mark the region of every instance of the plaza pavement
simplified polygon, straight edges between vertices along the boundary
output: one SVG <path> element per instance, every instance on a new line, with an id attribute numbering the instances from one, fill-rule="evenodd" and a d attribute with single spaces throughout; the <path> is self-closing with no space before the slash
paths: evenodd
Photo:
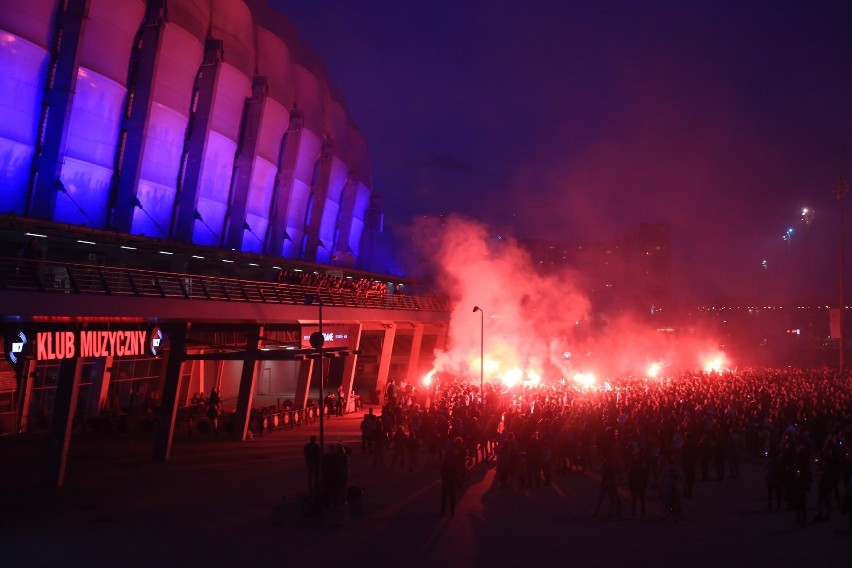
<path id="1" fill-rule="evenodd" d="M 151 433 L 109 434 L 91 432 L 74 435 L 64 487 L 47 489 L 41 485 L 47 438 L 35 434 L 0 438 L 0 567 L 141 566 L 387 566 L 713 566 L 852 566 L 852 535 L 836 507 L 830 522 L 795 525 L 793 512 L 765 510 L 762 463 L 745 463 L 740 478 L 696 483 L 695 498 L 683 500 L 684 520 L 662 521 L 659 499 L 650 490 L 647 517 L 631 519 L 628 502 L 622 521 L 592 516 L 598 495 L 598 477 L 593 473 L 555 476 L 551 485 L 534 488 L 505 488 L 496 483 L 493 461 L 473 467 L 454 516 L 440 517 L 440 490 L 437 467 L 425 465 L 425 448 L 415 469 L 389 467 L 390 455 L 385 453 L 385 466 L 374 467 L 372 457 L 361 454 L 359 427 L 362 412 L 325 421 L 325 444 L 341 441 L 352 449 L 350 484 L 363 488 L 363 514 L 347 519 L 342 514 L 304 519 L 295 508 L 307 485 L 302 449 L 311 434 L 318 434 L 318 423 L 270 433 L 242 442 L 198 434 L 176 438 L 169 462 L 153 464 Z M 285 499 L 293 506 L 275 507 Z M 809 499 L 813 515 L 814 491 Z"/>

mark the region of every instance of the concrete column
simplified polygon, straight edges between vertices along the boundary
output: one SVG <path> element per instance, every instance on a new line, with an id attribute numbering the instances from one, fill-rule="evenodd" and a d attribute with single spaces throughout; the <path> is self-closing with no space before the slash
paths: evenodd
<path id="1" fill-rule="evenodd" d="M 37 141 L 37 150 L 33 165 L 34 178 L 27 204 L 27 211 L 34 218 L 51 219 L 54 215 L 71 114 L 81 54 L 82 39 L 88 18 L 89 0 L 69 0 L 65 8 L 58 11 L 54 50 L 51 63 L 52 69 L 47 72 L 49 82 L 46 86 L 43 106 L 41 139 Z"/>
<path id="2" fill-rule="evenodd" d="M 299 363 L 299 373 L 294 401 L 294 409 L 303 409 L 306 407 L 309 394 L 311 379 L 313 373 L 314 359 L 308 358 Z"/>
<path id="3" fill-rule="evenodd" d="M 313 203 L 310 217 L 305 228 L 305 233 L 307 237 L 305 247 L 300 257 L 312 261 L 316 260 L 320 241 L 320 230 L 326 204 L 330 180 L 333 157 L 331 144 L 324 142 L 319 160 L 317 175 L 311 190 L 313 197 Z M 322 243 L 326 247 L 331 248 L 332 243 Z"/>
<path id="4" fill-rule="evenodd" d="M 281 255 L 283 247 L 285 241 L 293 238 L 287 232 L 287 221 L 290 198 L 293 184 L 295 167 L 299 157 L 304 119 L 300 111 L 292 110 L 290 120 L 290 126 L 282 143 L 282 149 L 279 163 L 269 221 L 268 236 L 265 240 L 267 254 Z"/>
<path id="5" fill-rule="evenodd" d="M 187 323 L 168 330 L 169 349 L 165 351 L 166 363 L 164 367 L 163 386 L 163 391 L 160 410 L 157 419 L 153 460 L 163 462 L 168 460 L 172 444 L 177 414 L 181 373 L 181 369 L 186 353 L 186 345 L 191 325 Z"/>
<path id="6" fill-rule="evenodd" d="M 384 337 L 381 351 L 377 381 L 375 389 L 379 392 L 379 400 L 381 405 L 385 404 L 385 390 L 387 384 L 395 337 L 396 328 L 392 326 L 385 328 Z"/>
<path id="7" fill-rule="evenodd" d="M 243 125 L 239 147 L 234 166 L 232 197 L 226 223 L 225 246 L 241 251 L 246 228 L 246 219 L 247 203 L 254 170 L 255 161 L 268 90 L 267 78 L 262 76 L 255 76 L 253 84 L 253 94 L 251 99 L 247 99 L 245 103 Z M 255 239 L 253 235 L 249 234 L 248 238 Z"/>
<path id="8" fill-rule="evenodd" d="M 354 381 L 355 370 L 357 362 L 357 355 L 352 354 L 344 358 L 342 376 L 342 384 L 344 395 L 344 413 L 348 405 L 352 394 L 352 389 Z M 354 351 L 360 349 L 360 341 L 362 326 L 361 324 L 355 324 L 350 326 L 350 349 Z"/>
<path id="9" fill-rule="evenodd" d="M 72 428 L 77 405 L 82 366 L 80 357 L 65 358 L 60 364 L 59 373 L 49 437 L 47 468 L 47 487 L 61 487 L 64 482 Z"/>
<path id="10" fill-rule="evenodd" d="M 257 357 L 260 351 L 261 336 L 263 332 L 263 328 L 259 326 L 252 329 L 247 333 L 245 353 L 246 357 L 243 361 L 243 368 L 241 376 L 236 409 L 234 435 L 236 439 L 245 440 L 248 429 L 258 365 Z"/>
<path id="11" fill-rule="evenodd" d="M 123 125 L 126 136 L 125 142 L 117 171 L 117 184 L 111 226 L 118 231 L 131 233 L 136 193 L 144 155 L 144 143 L 147 137 L 150 112 L 153 101 L 153 88 L 158 60 L 160 55 L 166 15 L 165 0 L 147 0 L 145 20 L 141 29 L 141 40 L 131 55 L 137 63 L 134 83 L 129 86 L 132 93 L 132 103 Z M 156 235 L 161 238 L 167 235 Z"/>
<path id="12" fill-rule="evenodd" d="M 22 382 L 23 390 L 19 407 L 20 409 L 20 421 L 19 432 L 29 432 L 29 425 L 31 409 L 34 377 L 35 370 L 37 366 L 37 362 L 33 359 L 25 358 L 23 367 L 24 379 Z"/>
<path id="13" fill-rule="evenodd" d="M 424 331 L 424 324 L 413 324 L 414 330 L 408 364 L 406 380 L 408 384 L 420 385 L 421 378 L 419 365 L 420 359 L 420 354 Z"/>
<path id="14" fill-rule="evenodd" d="M 193 111 L 190 119 L 185 146 L 186 154 L 182 178 L 178 180 L 179 184 L 174 206 L 172 238 L 187 243 L 192 243 L 198 188 L 205 156 L 206 143 L 212 120 L 214 99 L 223 57 L 223 44 L 221 40 L 208 38 L 205 47 L 204 59 L 196 78 Z"/>
<path id="15" fill-rule="evenodd" d="M 86 412 L 91 412 L 96 416 L 107 405 L 108 392 L 111 379 L 113 373 L 112 369 L 114 362 L 114 356 L 110 355 L 105 358 L 103 373 L 101 375 L 100 383 L 92 386 L 98 389 L 97 403 L 97 408 L 88 408 Z"/>

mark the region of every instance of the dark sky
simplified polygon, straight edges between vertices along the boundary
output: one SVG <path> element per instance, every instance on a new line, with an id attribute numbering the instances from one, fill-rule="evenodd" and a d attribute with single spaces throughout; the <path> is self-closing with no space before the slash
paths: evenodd
<path id="1" fill-rule="evenodd" d="M 753 297 L 760 286 L 803 301 L 808 239 L 800 215 L 804 205 L 817 211 L 811 230 L 816 297 L 836 298 L 840 209 L 831 189 L 839 175 L 852 176 L 852 2 L 598 2 L 481 0 L 413 2 L 394 0 L 269 0 L 293 21 L 308 46 L 324 61 L 329 81 L 343 91 L 352 119 L 368 139 L 373 166 L 373 189 L 383 195 L 388 227 L 407 226 L 412 216 L 461 213 L 486 222 L 496 234 L 586 243 L 609 239 L 642 221 L 672 224 L 675 282 L 700 298 Z M 789 246 L 781 238 L 788 226 L 795 230 Z"/>

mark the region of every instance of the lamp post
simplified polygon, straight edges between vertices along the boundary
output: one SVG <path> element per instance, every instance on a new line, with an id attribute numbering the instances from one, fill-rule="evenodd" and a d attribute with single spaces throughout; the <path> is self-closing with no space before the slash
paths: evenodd
<path id="1" fill-rule="evenodd" d="M 473 313 L 479 312 L 481 321 L 480 330 L 480 409 L 484 408 L 484 311 L 478 306 L 474 306 Z"/>
<path id="2" fill-rule="evenodd" d="M 844 369 L 844 353 L 845 349 L 844 318 L 845 306 L 844 289 L 845 285 L 844 278 L 844 217 L 843 206 L 845 194 L 849 192 L 848 184 L 845 178 L 839 177 L 834 186 L 833 191 L 839 202 L 839 311 L 839 338 L 840 342 L 839 351 L 839 373 L 841 377 Z"/>
<path id="3" fill-rule="evenodd" d="M 811 227 L 815 214 L 813 210 L 805 207 L 802 211 L 802 220 L 805 224 L 807 229 L 807 282 L 808 304 L 808 331 L 806 339 L 808 343 L 808 353 L 813 363 L 813 326 L 814 328 L 813 319 L 814 302 L 813 293 L 813 261 L 812 250 Z"/>
<path id="4" fill-rule="evenodd" d="M 310 339 L 310 344 L 318 351 L 320 369 L 319 371 L 319 442 L 321 453 L 325 451 L 324 440 L 324 421 L 325 403 L 323 397 L 324 364 L 323 355 L 324 336 L 323 333 L 323 316 L 322 312 L 323 304 L 322 298 L 319 293 L 316 294 L 307 294 L 305 297 L 305 305 L 312 305 L 317 299 L 319 312 L 318 317 L 318 331 L 311 334 Z M 322 475 L 320 470 L 320 476 Z"/>

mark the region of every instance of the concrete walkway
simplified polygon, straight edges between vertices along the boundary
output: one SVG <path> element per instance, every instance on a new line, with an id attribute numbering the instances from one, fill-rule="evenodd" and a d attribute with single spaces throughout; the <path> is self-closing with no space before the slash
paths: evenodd
<path id="1" fill-rule="evenodd" d="M 151 463 L 152 436 L 144 433 L 110 436 L 91 432 L 73 439 L 65 487 L 47 490 L 39 486 L 46 438 L 35 436 L 0 437 L 0 566 L 229 566 L 289 564 L 400 566 L 678 566 L 847 566 L 852 558 L 852 535 L 836 508 L 831 522 L 796 525 L 792 511 L 768 512 L 765 507 L 762 464 L 744 464 L 741 478 L 696 483 L 695 497 L 684 501 L 684 521 L 663 522 L 658 498 L 651 494 L 646 518 L 627 517 L 620 521 L 592 517 L 598 494 L 598 479 L 593 473 L 557 476 L 551 485 L 534 488 L 505 488 L 496 483 L 493 462 L 474 466 L 454 517 L 440 517 L 440 490 L 436 466 L 427 466 L 425 448 L 415 468 L 389 468 L 390 454 L 385 454 L 385 466 L 373 466 L 373 457 L 360 453 L 359 413 L 325 421 L 325 443 L 341 441 L 352 449 L 350 484 L 363 488 L 363 515 L 346 520 L 344 515 L 306 519 L 295 513 L 284 523 L 274 510 L 284 497 L 295 506 L 307 485 L 301 448 L 319 424 L 275 432 L 243 442 L 200 436 L 177 439 L 169 462 Z"/>

